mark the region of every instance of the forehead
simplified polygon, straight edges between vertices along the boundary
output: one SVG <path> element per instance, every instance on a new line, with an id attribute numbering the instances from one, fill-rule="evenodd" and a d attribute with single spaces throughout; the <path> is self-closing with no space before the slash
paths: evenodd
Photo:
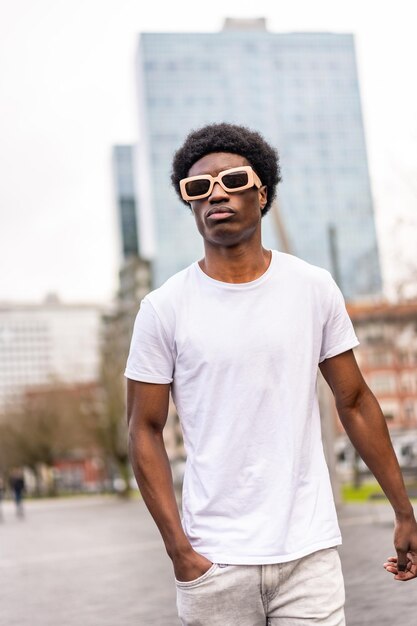
<path id="1" fill-rule="evenodd" d="M 208 174 L 215 175 L 224 170 L 245 165 L 250 165 L 249 161 L 244 157 L 238 154 L 223 152 L 214 152 L 204 156 L 194 163 L 189 170 L 188 176 L 194 176 L 202 174 Z"/>

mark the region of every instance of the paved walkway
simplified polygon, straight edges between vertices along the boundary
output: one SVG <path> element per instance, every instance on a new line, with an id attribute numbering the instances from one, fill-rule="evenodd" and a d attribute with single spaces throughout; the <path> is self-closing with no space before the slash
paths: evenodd
<path id="1" fill-rule="evenodd" d="M 10 502 L 3 504 L 3 521 L 0 525 L 0 626 L 178 626 L 175 608 L 175 593 L 171 566 L 152 521 L 141 501 L 123 502 L 111 497 L 92 497 L 49 501 L 26 502 L 26 516 L 24 520 L 17 519 Z M 386 504 L 376 503 L 372 505 L 344 507 L 340 512 L 344 541 L 341 553 L 347 589 L 347 626 L 389 626 L 393 623 L 415 625 L 417 612 L 417 580 L 406 583 L 395 582 L 381 567 L 385 557 L 391 554 L 392 516 Z"/>

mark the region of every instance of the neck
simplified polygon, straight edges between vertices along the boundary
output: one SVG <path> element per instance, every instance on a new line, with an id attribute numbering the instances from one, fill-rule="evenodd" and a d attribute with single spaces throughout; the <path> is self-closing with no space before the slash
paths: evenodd
<path id="1" fill-rule="evenodd" d="M 257 279 L 268 269 L 272 255 L 271 251 L 264 249 L 259 241 L 258 246 L 238 245 L 226 248 L 214 247 L 205 242 L 205 257 L 199 263 L 201 269 L 209 276 L 214 279 L 222 282 L 235 283 L 241 283 L 250 282 Z"/>

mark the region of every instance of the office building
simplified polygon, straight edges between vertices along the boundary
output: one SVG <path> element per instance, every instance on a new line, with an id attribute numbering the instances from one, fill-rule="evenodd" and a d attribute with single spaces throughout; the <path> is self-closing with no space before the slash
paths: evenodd
<path id="1" fill-rule="evenodd" d="M 349 34 L 313 33 L 273 33 L 267 31 L 263 20 L 227 20 L 223 31 L 215 33 L 145 33 L 140 36 L 137 59 L 137 74 L 139 101 L 139 140 L 138 149 L 140 246 L 143 256 L 152 260 L 154 287 L 202 255 L 202 244 L 189 209 L 179 201 L 170 184 L 171 157 L 190 130 L 208 123 L 228 122 L 246 125 L 262 133 L 280 152 L 283 180 L 279 190 L 278 207 L 263 219 L 265 246 L 283 249 L 277 227 L 278 209 L 293 254 L 332 271 L 347 299 L 381 292 L 381 279 L 368 168 L 353 36 Z"/>
<path id="2" fill-rule="evenodd" d="M 150 290 L 151 276 L 151 265 L 149 261 L 142 258 L 140 254 L 138 220 L 138 209 L 136 187 L 136 169 L 135 147 L 131 145 L 118 145 L 113 147 L 113 182 L 119 226 L 119 235 L 121 258 L 119 269 L 119 284 L 115 300 L 112 307 L 103 317 L 103 331 L 105 339 L 103 347 L 105 353 L 107 344 L 113 353 L 117 352 L 120 363 L 125 363 L 129 346 L 134 321 L 141 301 Z"/>
<path id="3" fill-rule="evenodd" d="M 139 256 L 138 237 L 136 196 L 134 182 L 134 148 L 130 145 L 118 145 L 113 147 L 113 176 L 116 199 L 118 217 L 122 259 L 125 260 L 133 256 Z"/>
<path id="4" fill-rule="evenodd" d="M 83 304 L 64 304 L 55 297 L 50 297 L 42 304 L 0 304 L 0 413 L 6 412 L 9 407 L 15 408 L 24 394 L 30 390 L 44 386 L 88 383 L 97 382 L 99 374 L 101 310 L 99 306 Z"/>

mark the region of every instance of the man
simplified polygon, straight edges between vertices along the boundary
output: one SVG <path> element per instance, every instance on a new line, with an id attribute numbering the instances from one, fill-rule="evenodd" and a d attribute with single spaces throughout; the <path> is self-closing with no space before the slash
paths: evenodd
<path id="1" fill-rule="evenodd" d="M 10 487 L 12 491 L 15 502 L 16 508 L 16 513 L 17 517 L 24 518 L 23 497 L 25 489 L 25 483 L 23 471 L 21 468 L 16 468 L 12 470 L 10 478 Z"/>
<path id="2" fill-rule="evenodd" d="M 277 154 L 259 134 L 239 126 L 216 123 L 191 133 L 174 157 L 172 181 L 182 200 L 189 204 L 204 245 L 204 258 L 177 274 L 143 300 L 136 322 L 127 366 L 130 457 L 143 498 L 160 531 L 173 564 L 177 589 L 177 607 L 182 624 L 189 626 L 248 626 L 316 624 L 339 626 L 344 624 L 344 585 L 336 547 L 341 541 L 321 439 L 316 383 L 318 365 L 335 395 L 339 415 L 352 442 L 376 477 L 394 508 L 396 557 L 384 564 L 400 580 L 416 577 L 411 561 L 417 553 L 417 526 L 381 410 L 358 369 L 352 350 L 358 343 L 341 294 L 328 272 L 290 255 L 262 248 L 261 219 L 270 207 L 280 175 Z M 179 517 L 162 433 L 167 416 L 170 389 L 181 420 L 187 456 L 183 493 L 183 517 Z"/>

